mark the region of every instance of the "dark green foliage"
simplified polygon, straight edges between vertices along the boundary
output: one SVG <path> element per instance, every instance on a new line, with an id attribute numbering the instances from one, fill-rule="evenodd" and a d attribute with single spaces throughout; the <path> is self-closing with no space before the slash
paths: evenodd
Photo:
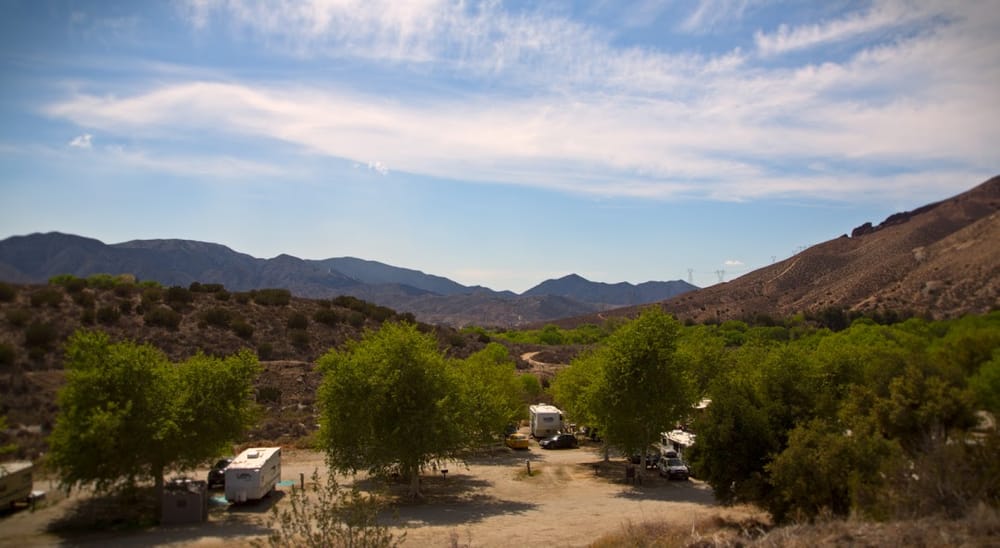
<path id="1" fill-rule="evenodd" d="M 539 336 L 539 339 L 542 344 L 551 345 L 558 345 L 563 344 L 564 340 L 560 329 L 556 326 L 551 324 L 545 326 Z"/>
<path id="2" fill-rule="evenodd" d="M 0 302 L 13 302 L 18 294 L 17 289 L 12 285 L 5 282 L 0 282 Z"/>
<path id="3" fill-rule="evenodd" d="M 96 316 L 97 321 L 106 325 L 113 325 L 119 321 L 121 314 L 120 308 L 110 305 L 104 305 L 97 309 Z"/>
<path id="4" fill-rule="evenodd" d="M 86 325 L 93 325 L 96 320 L 96 313 L 93 307 L 83 309 L 80 316 L 80 320 L 81 324 Z"/>
<path id="5" fill-rule="evenodd" d="M 265 306 L 285 306 L 289 304 L 291 300 L 291 295 L 290 291 L 286 289 L 270 288 L 257 290 L 250 292 L 255 303 Z"/>
<path id="6" fill-rule="evenodd" d="M 254 327 L 242 318 L 235 318 L 230 323 L 230 328 L 233 332 L 235 334 L 241 338 L 246 339 L 251 339 L 254 333 Z"/>
<path id="7" fill-rule="evenodd" d="M 365 317 L 362 313 L 357 311 L 352 310 L 348 312 L 345 322 L 353 327 L 358 328 L 363 327 L 365 322 Z"/>
<path id="8" fill-rule="evenodd" d="M 137 292 L 137 288 L 134 284 L 130 283 L 122 283 L 114 286 L 113 292 L 117 297 L 125 299 L 130 298 Z"/>
<path id="9" fill-rule="evenodd" d="M 360 314 L 377 322 L 383 322 L 392 318 L 396 318 L 400 321 L 409 321 L 405 315 L 397 315 L 392 309 L 370 303 L 352 296 L 341 295 L 332 300 L 332 304 L 340 307 L 347 308 Z M 355 320 L 351 319 L 353 315 L 348 315 L 348 323 L 355 325 Z M 363 318 L 362 323 L 357 326 L 363 325 Z"/>
<path id="10" fill-rule="evenodd" d="M 200 314 L 200 318 L 208 325 L 221 328 L 229 328 L 233 318 L 233 314 L 229 309 L 214 307 L 205 310 Z"/>
<path id="11" fill-rule="evenodd" d="M 182 310 L 193 301 L 194 297 L 191 291 L 186 288 L 178 286 L 173 286 L 168 288 L 165 295 L 165 302 L 172 308 L 176 310 Z"/>
<path id="12" fill-rule="evenodd" d="M 81 290 L 75 293 L 72 293 L 72 300 L 79 306 L 86 309 L 93 309 L 96 303 L 96 299 L 93 293 L 89 291 L 85 291 L 81 289 Z"/>
<path id="13" fill-rule="evenodd" d="M 29 348 L 45 349 L 49 349 L 51 345 L 57 338 L 57 331 L 54 325 L 50 323 L 35 320 L 29 324 L 24 333 L 24 345 Z"/>
<path id="14" fill-rule="evenodd" d="M 0 366 L 9 366 L 14 364 L 16 360 L 16 351 L 14 347 L 6 343 L 0 343 Z"/>
<path id="15" fill-rule="evenodd" d="M 273 345 L 268 342 L 261 342 L 257 347 L 257 355 L 260 360 L 271 360 L 274 356 L 274 352 Z"/>
<path id="16" fill-rule="evenodd" d="M 158 303 L 162 301 L 164 292 L 162 286 L 156 285 L 154 286 L 148 286 L 144 287 L 141 293 L 142 302 L 146 305 L 149 303 Z"/>
<path id="17" fill-rule="evenodd" d="M 256 399 L 258 403 L 281 403 L 282 392 L 280 388 L 276 386 L 266 385 L 268 386 L 263 386 L 258 389 Z"/>
<path id="18" fill-rule="evenodd" d="M 309 321 L 306 315 L 300 312 L 296 312 L 291 315 L 287 320 L 286 327 L 289 329 L 305 330 L 309 326 Z"/>
<path id="19" fill-rule="evenodd" d="M 118 286 L 134 287 L 135 282 L 134 277 L 128 274 L 115 275 L 98 273 L 88 276 L 87 281 L 89 287 L 97 289 L 110 289 L 120 287 Z"/>
<path id="20" fill-rule="evenodd" d="M 224 285 L 219 283 L 207 283 L 203 284 L 198 282 L 192 282 L 189 287 L 190 292 L 209 293 L 218 293 L 225 290 Z"/>
<path id="21" fill-rule="evenodd" d="M 313 318 L 317 323 L 321 323 L 332 327 L 341 322 L 341 316 L 338 312 L 327 307 L 328 308 L 322 308 L 314 313 Z"/>
<path id="22" fill-rule="evenodd" d="M 54 276 L 49 279 L 49 284 L 63 287 L 67 293 L 72 294 L 78 293 L 89 286 L 86 279 L 81 278 L 68 274 Z"/>
<path id="23" fill-rule="evenodd" d="M 232 294 L 235 301 L 239 304 L 244 305 L 248 303 L 252 300 L 252 295 L 248 292 L 237 292 Z"/>
<path id="24" fill-rule="evenodd" d="M 291 344 L 297 348 L 302 349 L 308 348 L 310 343 L 310 338 L 308 332 L 304 329 L 289 329 L 289 339 Z"/>
<path id="25" fill-rule="evenodd" d="M 156 306 L 146 311 L 143 317 L 145 325 L 156 327 L 163 327 L 172 330 L 177 330 L 182 319 L 182 315 L 169 307 L 163 306 Z"/>
<path id="26" fill-rule="evenodd" d="M 26 326 L 31 317 L 31 313 L 29 310 L 18 308 L 12 308 L 5 311 L 5 316 L 8 323 L 12 326 L 18 328 Z"/>
<path id="27" fill-rule="evenodd" d="M 228 302 L 231 296 L 230 292 L 226 290 L 221 290 L 214 293 L 214 297 L 217 301 L 224 302 Z"/>
<path id="28" fill-rule="evenodd" d="M 47 306 L 55 308 L 60 306 L 64 299 L 64 294 L 62 290 L 57 287 L 44 287 L 32 293 L 30 299 L 31 305 L 36 308 L 47 305 Z"/>
<path id="29" fill-rule="evenodd" d="M 122 315 L 130 315 L 133 310 L 133 305 L 131 301 L 123 300 L 125 301 L 119 301 L 118 305 L 118 309 Z"/>

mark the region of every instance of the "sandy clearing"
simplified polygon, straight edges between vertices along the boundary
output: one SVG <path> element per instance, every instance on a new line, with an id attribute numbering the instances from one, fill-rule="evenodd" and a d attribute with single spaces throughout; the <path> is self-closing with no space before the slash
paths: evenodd
<path id="1" fill-rule="evenodd" d="M 596 447 L 544 452 L 534 444 L 529 451 L 497 450 L 494 455 L 475 458 L 465 465 L 451 464 L 446 478 L 438 473 L 424 475 L 425 502 L 410 502 L 398 496 L 405 492 L 405 486 L 394 486 L 389 493 L 396 498 L 385 519 L 396 531 L 406 533 L 405 546 L 451 546 L 454 541 L 461 545 L 488 547 L 544 542 L 551 546 L 584 546 L 604 534 L 617 531 L 627 522 L 664 521 L 688 525 L 710 515 L 746 515 L 747 510 L 715 506 L 710 489 L 701 481 L 669 482 L 649 472 L 640 486 L 625 484 L 623 463 L 613 461 L 599 476 L 594 467 L 602 461 Z M 45 531 L 48 524 L 60 518 L 86 498 L 86 494 L 75 494 L 67 499 L 53 490 L 46 506 L 35 512 L 24 511 L 0 517 L 0 546 L 82 545 L 121 546 L 195 546 L 208 547 L 242 545 L 267 533 L 263 525 L 270 506 L 286 504 L 283 491 L 256 505 L 237 507 L 213 504 L 207 524 L 179 527 L 154 527 L 138 532 L 60 536 Z M 282 479 L 298 482 L 301 473 L 308 482 L 314 468 L 325 474 L 323 454 L 307 451 L 286 450 L 283 459 Z M 356 479 L 363 488 L 373 484 L 361 476 Z M 525 461 L 531 461 L 533 475 L 527 477 Z M 193 477 L 203 477 L 207 470 L 192 471 Z M 341 477 L 342 484 L 349 484 L 353 479 Z M 42 489 L 55 487 L 42 481 Z"/>

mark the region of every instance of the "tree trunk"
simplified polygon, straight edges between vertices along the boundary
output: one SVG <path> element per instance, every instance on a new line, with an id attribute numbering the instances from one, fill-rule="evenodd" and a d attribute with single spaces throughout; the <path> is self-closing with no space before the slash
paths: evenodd
<path id="1" fill-rule="evenodd" d="M 162 514 L 162 508 L 164 489 L 164 466 L 160 465 L 154 467 L 153 473 L 154 477 L 154 489 L 155 505 L 157 520 Z"/>
<path id="2" fill-rule="evenodd" d="M 414 499 L 418 499 L 422 498 L 422 494 L 420 492 L 420 470 L 418 466 L 415 466 L 410 468 L 409 478 L 410 476 L 410 484 L 408 496 Z"/>

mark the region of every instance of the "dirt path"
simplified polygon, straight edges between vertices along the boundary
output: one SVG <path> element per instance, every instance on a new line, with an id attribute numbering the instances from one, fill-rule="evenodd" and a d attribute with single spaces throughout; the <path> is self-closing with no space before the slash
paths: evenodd
<path id="1" fill-rule="evenodd" d="M 405 546 L 450 546 L 454 543 L 479 547 L 506 546 L 542 542 L 550 546 L 584 546 L 602 535 L 618 531 L 626 522 L 665 521 L 687 524 L 705 516 L 746 512 L 715 507 L 709 487 L 699 481 L 669 482 L 652 474 L 645 477 L 642 486 L 625 485 L 623 464 L 614 462 L 599 474 L 594 469 L 602 461 L 595 447 L 585 447 L 577 450 L 543 451 L 535 445 L 528 451 L 498 450 L 495 455 L 474 459 L 466 466 L 451 464 L 447 477 L 427 474 L 422 484 L 427 499 L 419 504 L 397 499 L 385 521 L 406 535 Z M 262 525 L 271 504 L 285 505 L 282 491 L 260 504 L 233 509 L 217 502 L 212 505 L 208 523 L 182 527 L 154 527 L 143 531 L 114 534 L 89 534 L 62 537 L 46 532 L 46 527 L 87 498 L 79 494 L 67 499 L 52 498 L 46 507 L 34 512 L 24 511 L 0 517 L 0 546 L 33 546 L 62 544 L 104 546 L 201 546 L 206 547 L 243 545 L 267 533 Z M 298 482 L 300 472 L 308 479 L 314 469 L 325 470 L 322 454 L 305 451 L 286 451 L 283 461 L 282 479 Z M 531 461 L 532 475 L 527 475 L 525 461 Z M 406 488 L 400 485 L 391 495 L 402 493 Z M 194 477 L 202 477 L 206 471 L 193 471 Z"/>

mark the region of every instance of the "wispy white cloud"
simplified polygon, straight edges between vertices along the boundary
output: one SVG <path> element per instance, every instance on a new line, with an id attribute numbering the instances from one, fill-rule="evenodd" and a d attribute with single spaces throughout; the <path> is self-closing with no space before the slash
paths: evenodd
<path id="1" fill-rule="evenodd" d="M 996 169 L 1000 105 L 993 97 L 1000 78 L 1000 44 L 992 34 L 1000 18 L 978 3 L 962 4 L 922 33 L 887 36 L 839 62 L 776 67 L 761 64 L 739 50 L 709 56 L 613 46 L 599 31 L 559 16 L 507 13 L 496 3 L 410 2 L 281 2 L 205 0 L 189 4 L 191 25 L 207 28 L 229 15 L 232 25 L 262 35 L 297 55 L 336 55 L 445 70 L 468 70 L 475 75 L 503 75 L 531 92 L 508 96 L 468 91 L 400 102 L 327 82 L 294 85 L 177 78 L 165 84 L 118 96 L 83 93 L 49 105 L 47 114 L 88 128 L 155 139 L 207 132 L 289 143 L 310 152 L 352 160 L 361 165 L 477 182 L 497 182 L 601 196 L 738 200 L 777 196 L 808 196 L 837 199 L 860 195 L 868 199 L 941 187 L 942 180 L 963 187 Z M 863 14 L 809 28 L 799 26 L 756 38 L 761 51 L 778 53 L 883 28 L 894 3 L 884 3 Z M 706 0 L 697 7 L 738 17 L 749 4 Z M 802 169 L 820 159 L 839 168 Z M 916 162 L 945 167 L 928 170 L 912 166 Z"/>
<path id="2" fill-rule="evenodd" d="M 740 266 L 744 266 L 745 263 L 742 261 L 734 259 L 729 259 L 724 261 L 724 266 L 731 267 Z"/>
<path id="3" fill-rule="evenodd" d="M 83 134 L 73 138 L 67 145 L 74 148 L 89 149 L 92 147 L 92 134 Z"/>
<path id="4" fill-rule="evenodd" d="M 814 23 L 791 27 L 784 24 L 780 25 L 776 32 L 770 34 L 759 31 L 755 34 L 755 43 L 759 52 L 764 55 L 771 55 L 815 47 L 825 44 L 843 41 L 886 29 L 904 27 L 915 22 L 942 15 L 941 11 L 935 9 L 926 2 L 910 2 L 903 0 L 878 0 L 868 11 L 860 13 L 851 13 L 841 18 L 821 23 Z"/>
<path id="5" fill-rule="evenodd" d="M 686 32 L 697 33 L 709 32 L 718 26 L 741 18 L 749 5 L 753 3 L 752 0 L 697 0 L 694 9 L 681 21 L 680 28 Z"/>

